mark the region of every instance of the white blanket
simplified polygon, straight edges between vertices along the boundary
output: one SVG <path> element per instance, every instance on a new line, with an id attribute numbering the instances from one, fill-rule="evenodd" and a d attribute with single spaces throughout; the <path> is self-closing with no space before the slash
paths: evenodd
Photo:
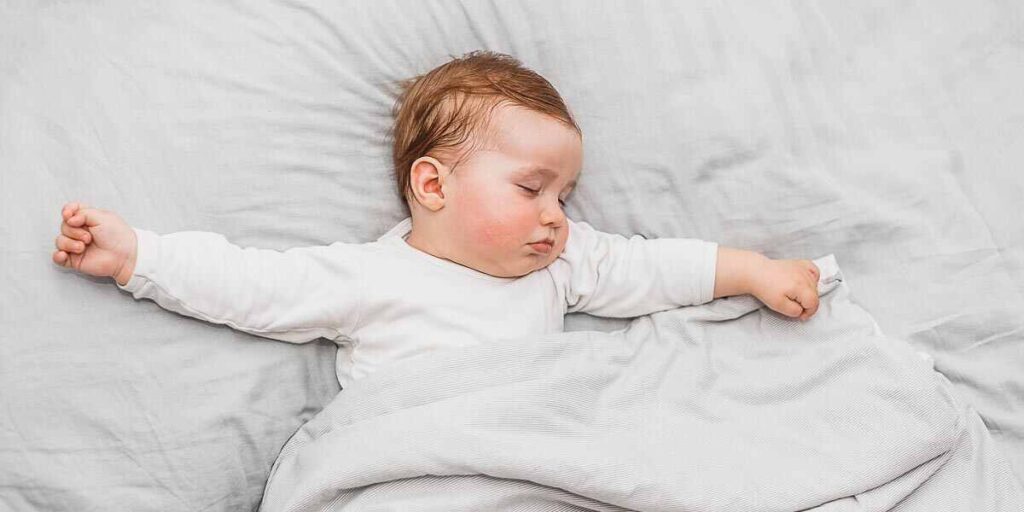
<path id="1" fill-rule="evenodd" d="M 647 511 L 802 510 L 824 505 L 830 509 L 887 510 L 917 490 L 950 459 L 958 442 L 969 435 L 968 420 L 943 377 L 905 342 L 886 337 L 864 310 L 850 301 L 833 256 L 820 259 L 822 303 L 818 314 L 806 324 L 783 318 L 747 296 L 718 300 L 703 306 L 677 309 L 638 319 L 624 331 L 564 333 L 537 339 L 443 351 L 385 369 L 350 386 L 287 443 L 274 467 L 261 511 L 377 510 L 643 510 Z M 993 496 L 1010 498 L 1003 510 L 1019 510 L 1024 503 L 1003 462 L 1002 486 Z"/>

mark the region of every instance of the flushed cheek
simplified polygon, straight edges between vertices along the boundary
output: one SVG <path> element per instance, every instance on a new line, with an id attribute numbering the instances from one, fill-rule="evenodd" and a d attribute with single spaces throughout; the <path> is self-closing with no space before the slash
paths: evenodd
<path id="1" fill-rule="evenodd" d="M 482 247 L 492 248 L 501 246 L 507 243 L 507 232 L 503 227 L 494 223 L 480 224 L 473 232 L 475 236 L 474 242 Z"/>
<path id="2" fill-rule="evenodd" d="M 515 238 L 515 227 L 506 216 L 494 214 L 493 205 L 474 205 L 474 208 L 467 209 L 465 236 L 469 238 L 469 242 L 478 247 L 485 247 L 491 249 L 506 247 L 517 242 Z"/>
<path id="3" fill-rule="evenodd" d="M 529 234 L 528 226 L 524 226 L 522 222 L 517 222 L 513 219 L 505 218 L 494 218 L 491 222 L 480 227 L 480 242 L 493 249 L 505 251 L 511 250 L 522 249 L 527 241 Z"/>

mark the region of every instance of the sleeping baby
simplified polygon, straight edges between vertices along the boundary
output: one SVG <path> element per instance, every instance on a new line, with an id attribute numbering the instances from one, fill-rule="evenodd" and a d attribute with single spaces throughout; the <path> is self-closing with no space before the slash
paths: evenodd
<path id="1" fill-rule="evenodd" d="M 733 295 L 751 294 L 777 313 L 804 321 L 816 313 L 818 270 L 810 260 L 773 260 L 760 254 L 693 239 L 627 237 L 603 232 L 565 217 L 564 203 L 576 184 L 582 165 L 582 133 L 557 90 L 545 79 L 508 55 L 475 51 L 406 82 L 395 105 L 392 155 L 399 196 L 408 204 L 411 215 L 375 241 L 275 250 L 237 247 L 217 233 L 181 232 L 164 235 L 129 226 L 115 213 L 79 203 L 65 204 L 53 262 L 86 274 L 114 278 L 120 288 L 179 313 L 268 338 L 297 343 L 326 338 L 338 344 L 337 375 L 342 387 L 390 364 L 443 349 L 562 332 L 567 312 L 628 318 Z"/>

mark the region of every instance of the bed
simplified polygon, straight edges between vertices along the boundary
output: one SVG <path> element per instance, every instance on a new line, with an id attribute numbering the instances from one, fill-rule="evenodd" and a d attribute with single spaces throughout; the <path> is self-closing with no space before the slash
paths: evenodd
<path id="1" fill-rule="evenodd" d="M 1018 485 L 1024 480 L 1024 228 L 1018 205 L 1024 194 L 1024 98 L 1024 8 L 1012 2 L 648 2 L 323 2 L 23 3 L 0 0 L 0 293 L 0 508 L 14 510 L 247 510 L 257 508 L 274 463 L 286 441 L 341 391 L 333 372 L 335 346 L 323 340 L 305 345 L 278 343 L 168 313 L 152 303 L 135 301 L 107 280 L 88 278 L 59 268 L 49 261 L 62 203 L 77 200 L 119 212 L 130 224 L 162 233 L 186 230 L 218 231 L 236 244 L 272 248 L 374 240 L 407 215 L 394 190 L 386 135 L 399 81 L 474 49 L 508 52 L 550 79 L 566 99 L 585 135 L 585 169 L 566 211 L 603 231 L 650 237 L 694 237 L 789 258 L 836 257 L 853 300 L 873 316 L 882 332 L 925 354 L 987 428 L 993 451 L 1006 460 Z M 572 315 L 567 330 L 616 332 L 632 322 Z"/>

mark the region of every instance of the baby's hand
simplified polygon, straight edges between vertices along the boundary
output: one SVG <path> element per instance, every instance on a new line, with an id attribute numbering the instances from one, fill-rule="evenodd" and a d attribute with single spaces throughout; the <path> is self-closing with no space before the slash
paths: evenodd
<path id="1" fill-rule="evenodd" d="M 83 204 L 73 202 L 65 204 L 62 210 L 61 234 L 55 240 L 56 249 L 52 256 L 53 263 L 87 274 L 100 277 L 114 277 L 120 285 L 125 285 L 132 275 L 135 266 L 137 242 L 134 230 L 115 213 L 89 207 Z"/>
<path id="2" fill-rule="evenodd" d="M 775 260 L 767 259 L 754 277 L 752 285 L 752 294 L 771 309 L 789 317 L 807 320 L 816 313 L 819 305 L 817 286 L 819 271 L 815 264 L 809 260 Z"/>

